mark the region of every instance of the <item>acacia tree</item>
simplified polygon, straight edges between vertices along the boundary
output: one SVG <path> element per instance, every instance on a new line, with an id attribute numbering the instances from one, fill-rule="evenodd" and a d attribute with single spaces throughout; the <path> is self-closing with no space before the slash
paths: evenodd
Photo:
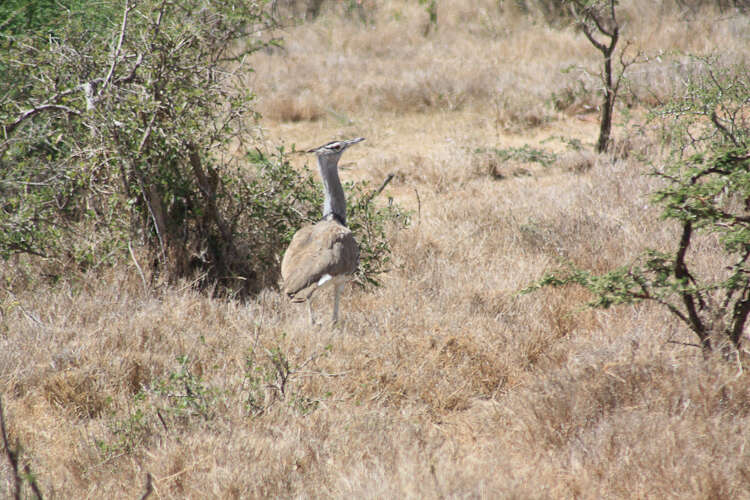
<path id="1" fill-rule="evenodd" d="M 604 152 L 609 148 L 614 107 L 623 77 L 627 67 L 633 64 L 637 57 L 632 59 L 626 59 L 625 54 L 627 52 L 628 44 L 620 51 L 619 68 L 613 68 L 613 59 L 620 37 L 620 25 L 617 17 L 616 6 L 617 0 L 566 0 L 577 25 L 583 32 L 592 45 L 603 54 L 603 67 L 600 75 L 603 86 L 603 94 L 601 108 L 600 129 L 596 149 L 600 153 Z"/>
<path id="2" fill-rule="evenodd" d="M 602 275 L 573 267 L 546 274 L 541 281 L 526 290 L 531 291 L 542 286 L 581 285 L 593 294 L 592 307 L 606 308 L 613 305 L 652 301 L 665 307 L 694 333 L 705 353 L 731 345 L 739 349 L 750 310 L 750 91 L 748 66 L 744 63 L 729 67 L 720 67 L 714 59 L 698 60 L 696 73 L 690 76 L 682 95 L 652 112 L 651 119 L 661 122 L 664 142 L 670 145 L 671 151 L 664 165 L 654 167 L 653 174 L 664 180 L 665 185 L 654 193 L 653 204 L 661 209 L 661 219 L 677 224 L 678 230 L 674 248 L 667 250 L 650 249 L 632 263 Z M 715 254 L 709 263 L 699 261 L 695 247 L 698 240 L 705 247 L 713 243 Z"/>

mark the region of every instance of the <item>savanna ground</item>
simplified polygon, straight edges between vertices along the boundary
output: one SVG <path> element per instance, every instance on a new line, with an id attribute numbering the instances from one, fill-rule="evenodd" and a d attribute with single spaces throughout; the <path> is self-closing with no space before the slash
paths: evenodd
<path id="1" fill-rule="evenodd" d="M 704 360 L 691 335 L 665 310 L 647 305 L 592 311 L 582 307 L 588 296 L 576 288 L 546 289 L 527 296 L 517 293 L 564 259 L 601 272 L 628 261 L 647 246 L 671 248 L 677 229 L 660 222 L 648 195 L 659 184 L 639 156 L 658 158 L 661 149 L 654 136 L 623 123 L 639 123 L 648 106 L 667 96 L 680 81 L 681 66 L 653 58 L 629 69 L 630 87 L 617 110 L 613 152 L 590 154 L 598 131 L 598 79 L 571 66 L 597 71 L 601 58 L 581 33 L 527 16 L 510 5 L 501 11 L 494 2 L 438 2 L 438 26 L 430 27 L 424 5 L 393 0 L 370 7 L 366 24 L 335 9 L 283 32 L 284 48 L 254 55 L 260 147 L 313 147 L 335 138 L 367 137 L 342 157 L 342 178 L 380 184 L 390 172 L 396 175 L 377 201 L 390 199 L 411 211 L 411 227 L 392 231 L 392 263 L 379 288 L 351 286 L 342 300 L 343 322 L 334 328 L 308 326 L 306 311 L 271 289 L 246 302 L 211 298 L 192 289 L 189 283 L 144 285 L 133 261 L 57 283 L 27 279 L 35 271 L 12 259 L 4 264 L 0 317 L 0 389 L 11 440 L 22 444 L 22 457 L 44 493 L 51 498 L 139 498 L 151 474 L 154 498 L 334 497 L 339 498 L 750 498 L 750 383 L 747 367 L 721 360 Z M 750 42 L 750 18 L 709 8 L 695 12 L 677 4 L 629 0 L 620 6 L 624 37 L 646 53 L 720 53 L 729 60 L 744 58 Z M 555 154 L 542 164 L 523 154 L 511 159 L 497 152 L 525 146 Z M 3 492 L 11 492 L 9 466 L 4 456 L 0 468 Z M 327 296 L 316 299 L 319 318 L 329 314 L 332 300 Z M 698 257 L 710 261 L 715 246 L 701 246 Z"/>

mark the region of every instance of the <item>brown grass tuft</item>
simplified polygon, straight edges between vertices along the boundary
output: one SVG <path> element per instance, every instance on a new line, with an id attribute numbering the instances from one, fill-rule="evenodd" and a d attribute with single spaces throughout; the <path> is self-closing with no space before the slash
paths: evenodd
<path id="1" fill-rule="evenodd" d="M 261 114 L 266 118 L 283 122 L 315 121 L 322 118 L 324 114 L 319 104 L 309 91 L 299 96 L 286 96 L 265 100 L 260 109 Z"/>
<path id="2" fill-rule="evenodd" d="M 70 370 L 56 374 L 46 381 L 42 389 L 44 399 L 52 406 L 71 413 L 79 418 L 95 418 L 100 416 L 107 407 L 106 393 L 97 383 L 93 375 L 89 373 L 83 373 L 79 370 Z"/>

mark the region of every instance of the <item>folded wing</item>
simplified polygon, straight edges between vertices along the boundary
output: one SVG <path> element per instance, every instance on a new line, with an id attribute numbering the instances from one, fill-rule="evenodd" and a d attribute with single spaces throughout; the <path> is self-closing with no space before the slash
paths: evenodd
<path id="1" fill-rule="evenodd" d="M 283 258 L 281 270 L 285 293 L 295 302 L 305 301 L 314 293 L 317 288 L 332 280 L 337 281 L 348 278 L 357 270 L 359 259 L 359 248 L 350 230 L 335 221 L 322 221 L 313 225 L 304 227 L 296 233 Z"/>

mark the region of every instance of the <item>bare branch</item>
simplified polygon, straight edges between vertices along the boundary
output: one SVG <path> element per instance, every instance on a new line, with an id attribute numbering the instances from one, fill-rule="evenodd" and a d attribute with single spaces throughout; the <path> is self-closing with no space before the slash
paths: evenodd
<path id="1" fill-rule="evenodd" d="M 616 17 L 615 0 L 610 0 L 609 4 L 610 6 L 610 13 L 611 19 L 615 27 L 615 32 L 617 32 L 619 26 Z"/>
<path id="2" fill-rule="evenodd" d="M 99 92 L 100 96 L 109 84 L 113 76 L 114 72 L 120 53 L 124 39 L 128 19 L 128 15 L 132 7 L 129 3 L 129 0 L 125 0 L 125 3 L 123 11 L 123 17 L 117 45 L 114 51 L 109 71 Z"/>
<path id="3" fill-rule="evenodd" d="M 671 340 L 667 340 L 667 343 L 675 344 L 680 345 L 691 347 L 703 348 L 703 346 L 699 344 L 684 342 L 676 341 L 669 339 Z"/>
<path id="4" fill-rule="evenodd" d="M 77 110 L 64 105 L 54 104 L 42 104 L 40 105 L 25 111 L 13 122 L 3 126 L 5 137 L 8 137 L 21 123 L 30 118 L 43 111 L 55 110 L 62 111 L 79 116 L 82 114 Z"/>
<path id="5" fill-rule="evenodd" d="M 13 486 L 14 492 L 13 496 L 15 500 L 20 500 L 21 496 L 21 492 L 22 480 L 18 471 L 18 462 L 17 451 L 12 450 L 8 440 L 3 408 L 2 403 L 2 399 L 0 396 L 0 429 L 2 436 L 5 453 L 10 463 L 13 476 Z"/>
<path id="6" fill-rule="evenodd" d="M 151 118 L 143 134 L 138 147 L 137 152 L 139 155 L 142 151 L 147 141 L 150 136 L 151 131 L 157 115 L 156 113 L 152 113 Z"/>
<path id="7" fill-rule="evenodd" d="M 685 256 L 691 240 L 692 232 L 692 223 L 689 221 L 683 223 L 683 230 L 674 263 L 674 275 L 679 280 L 687 280 L 691 278 L 685 262 Z M 705 326 L 697 313 L 692 292 L 682 291 L 681 295 L 689 316 L 691 329 L 693 329 L 702 341 L 705 341 L 707 334 Z"/>
<path id="8" fill-rule="evenodd" d="M 730 339 L 737 348 L 741 342 L 741 339 L 745 323 L 750 312 L 750 295 L 748 292 L 748 287 L 743 290 L 743 296 L 742 300 L 735 303 L 732 318 L 732 330 L 730 335 Z"/>
<path id="9" fill-rule="evenodd" d="M 137 57 L 136 61 L 129 74 L 128 75 L 117 80 L 116 81 L 117 84 L 122 84 L 131 83 L 135 79 L 138 69 L 142 63 L 143 59 L 143 54 L 139 53 Z"/>
<path id="10" fill-rule="evenodd" d="M 586 11 L 585 15 L 593 20 L 598 30 L 603 34 L 610 38 L 614 38 L 614 33 L 607 30 L 603 23 L 599 18 L 594 7 L 589 7 Z M 614 9 L 614 2 L 611 2 L 612 5 L 612 9 Z M 612 18 L 614 19 L 614 15 Z M 616 27 L 615 30 L 616 33 Z"/>
<path id="11" fill-rule="evenodd" d="M 31 473 L 30 467 L 27 463 L 24 467 L 24 472 L 28 479 L 31 488 L 33 492 L 36 496 L 37 500 L 42 500 L 43 497 L 39 488 Z"/>
<path id="12" fill-rule="evenodd" d="M 142 280 L 144 288 L 144 292 L 148 292 L 148 284 L 144 274 L 141 267 L 138 262 L 134 254 L 132 247 L 131 241 L 129 239 L 128 244 L 128 249 L 131 257 L 135 265 Z"/>
<path id="13" fill-rule="evenodd" d="M 591 43 L 599 50 L 606 55 L 607 51 L 607 47 L 602 43 L 595 39 L 592 33 L 590 28 L 587 24 L 583 23 L 582 28 L 584 33 Z"/>
<path id="14" fill-rule="evenodd" d="M 153 27 L 152 38 L 155 39 L 158 35 L 160 31 L 162 21 L 167 4 L 169 0 L 163 0 L 159 8 L 159 13 L 156 21 Z"/>
<path id="15" fill-rule="evenodd" d="M 150 472 L 147 472 L 146 481 L 145 491 L 141 497 L 140 496 L 140 500 L 145 500 L 150 496 L 153 491 L 152 478 Z"/>
<path id="16" fill-rule="evenodd" d="M 711 120 L 714 125 L 720 130 L 725 137 L 731 140 L 736 147 L 741 147 L 741 146 L 734 136 L 720 121 L 715 111 L 711 112 Z"/>
<path id="17" fill-rule="evenodd" d="M 378 189 L 374 191 L 364 200 L 366 205 L 370 203 L 375 197 L 379 195 L 390 182 L 394 178 L 394 174 L 390 173 L 386 178 Z"/>
<path id="18" fill-rule="evenodd" d="M 634 56 L 629 60 L 625 57 L 628 50 L 633 44 L 631 40 L 627 40 L 619 55 L 620 69 L 615 79 L 614 90 L 615 95 L 619 94 L 619 89 L 625 73 L 631 65 L 639 63 L 639 60 L 642 55 L 641 50 L 638 50 Z"/>
<path id="19" fill-rule="evenodd" d="M 652 295 L 643 277 L 633 273 L 629 273 L 629 276 L 641 287 L 641 294 L 634 294 L 634 297 L 644 300 L 651 300 L 665 307 L 688 326 L 691 324 L 688 318 L 675 306 L 658 297 Z"/>
<path id="20" fill-rule="evenodd" d="M 187 145 L 189 160 L 199 188 L 207 205 L 208 211 L 208 215 L 215 221 L 227 244 L 231 243 L 231 235 L 228 229 L 226 222 L 216 204 L 216 199 L 215 186 L 218 179 L 210 179 L 206 177 L 197 145 L 191 143 Z"/>
<path id="21" fill-rule="evenodd" d="M 6 19 L 6 20 L 1 23 L 0 24 L 0 31 L 2 31 L 4 27 L 10 23 L 14 18 L 17 15 L 27 7 L 27 6 L 22 3 L 21 6 L 14 11 L 10 13 Z"/>

